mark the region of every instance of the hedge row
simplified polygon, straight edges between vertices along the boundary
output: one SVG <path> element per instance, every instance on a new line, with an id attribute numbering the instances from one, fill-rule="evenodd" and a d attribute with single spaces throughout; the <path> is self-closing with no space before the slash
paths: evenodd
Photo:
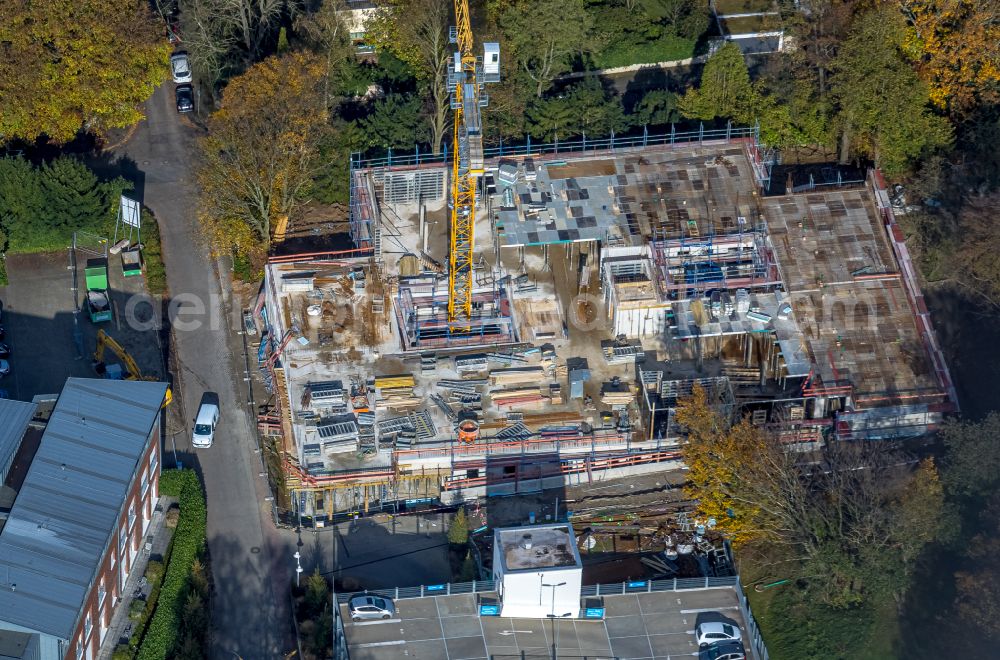
<path id="1" fill-rule="evenodd" d="M 161 494 L 178 497 L 180 509 L 178 523 L 174 533 L 173 548 L 152 620 L 141 643 L 137 657 L 140 660 L 165 660 L 172 652 L 177 644 L 183 607 L 193 562 L 202 554 L 206 540 L 206 506 L 201 484 L 196 473 L 192 469 L 163 471 L 159 482 Z"/>

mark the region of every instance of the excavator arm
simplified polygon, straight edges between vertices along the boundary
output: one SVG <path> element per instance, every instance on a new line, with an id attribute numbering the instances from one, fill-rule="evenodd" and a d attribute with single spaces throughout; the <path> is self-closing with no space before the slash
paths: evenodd
<path id="1" fill-rule="evenodd" d="M 95 365 L 103 364 L 106 349 L 110 349 L 122 365 L 126 373 L 126 380 L 139 380 L 154 381 L 158 379 L 143 376 L 143 375 L 134 359 L 120 344 L 102 329 L 97 332 L 95 351 L 93 357 Z M 169 405 L 173 400 L 171 388 L 167 387 L 163 407 Z"/>

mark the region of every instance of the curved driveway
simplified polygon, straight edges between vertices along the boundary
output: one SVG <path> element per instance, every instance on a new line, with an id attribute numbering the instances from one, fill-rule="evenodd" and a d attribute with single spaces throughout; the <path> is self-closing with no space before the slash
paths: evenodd
<path id="1" fill-rule="evenodd" d="M 292 647 L 287 586 L 290 578 L 285 543 L 273 527 L 264 499 L 266 488 L 254 442 L 255 423 L 246 412 L 247 384 L 233 365 L 243 363 L 238 335 L 229 327 L 228 281 L 221 287 L 217 263 L 198 234 L 196 219 L 196 191 L 192 168 L 199 129 L 174 111 L 173 85 L 167 82 L 157 90 L 146 106 L 147 117 L 126 142 L 116 147 L 112 155 L 129 157 L 136 162 L 134 171 L 127 162 L 124 169 L 135 176 L 140 199 L 158 217 L 172 305 L 183 299 L 182 314 L 173 320 L 171 337 L 176 403 L 170 413 L 165 451 L 168 465 L 174 439 L 181 462 L 200 471 L 206 487 L 208 511 L 208 541 L 215 591 L 212 604 L 213 633 L 212 658 L 272 659 L 284 656 Z M 215 392 L 219 398 L 223 415 L 212 448 L 191 452 L 189 437 L 191 423 L 204 392 Z"/>

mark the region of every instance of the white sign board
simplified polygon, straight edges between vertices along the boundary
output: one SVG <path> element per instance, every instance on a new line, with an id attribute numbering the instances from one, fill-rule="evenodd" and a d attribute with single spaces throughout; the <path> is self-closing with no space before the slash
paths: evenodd
<path id="1" fill-rule="evenodd" d="M 138 202 L 123 195 L 121 197 L 121 210 L 120 210 L 122 221 L 127 225 L 139 228 L 140 224 L 141 210 Z"/>

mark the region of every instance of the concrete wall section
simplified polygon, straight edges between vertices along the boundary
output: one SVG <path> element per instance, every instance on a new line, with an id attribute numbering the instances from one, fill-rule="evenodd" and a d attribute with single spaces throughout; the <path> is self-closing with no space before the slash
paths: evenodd
<path id="1" fill-rule="evenodd" d="M 563 569 L 551 569 L 544 571 L 524 571 L 502 575 L 503 591 L 501 616 L 509 617 L 546 619 L 552 614 L 557 618 L 578 618 L 580 606 L 580 595 L 582 583 L 582 569 L 575 567 Z"/>

